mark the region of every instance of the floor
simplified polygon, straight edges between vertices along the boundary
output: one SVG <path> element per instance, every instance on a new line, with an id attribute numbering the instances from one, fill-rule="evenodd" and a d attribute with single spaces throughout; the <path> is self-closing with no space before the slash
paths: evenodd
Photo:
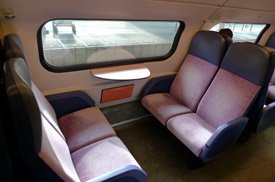
<path id="1" fill-rule="evenodd" d="M 199 169 L 195 170 L 189 170 L 186 165 L 186 163 L 189 152 L 172 134 L 153 117 L 152 116 L 137 121 L 116 127 L 115 128 L 117 134 L 122 140 L 147 174 L 148 174 L 148 182 L 176 182 L 189 181 L 194 182 L 206 181 L 239 182 L 239 181 L 243 182 L 247 181 L 252 182 L 275 182 L 275 126 L 255 136 L 246 143 L 237 144 L 213 161 Z"/>

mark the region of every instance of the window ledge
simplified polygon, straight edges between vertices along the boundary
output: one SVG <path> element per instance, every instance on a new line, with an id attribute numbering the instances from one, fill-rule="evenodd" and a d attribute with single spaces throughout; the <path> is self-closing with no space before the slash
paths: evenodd
<path id="1" fill-rule="evenodd" d="M 113 67 L 101 68 L 95 69 L 91 69 L 91 74 L 96 77 L 99 78 L 111 80 L 121 80 L 119 81 L 126 80 L 134 80 L 148 78 L 151 74 L 148 68 L 143 64 L 136 64 L 132 65 L 126 65 Z"/>

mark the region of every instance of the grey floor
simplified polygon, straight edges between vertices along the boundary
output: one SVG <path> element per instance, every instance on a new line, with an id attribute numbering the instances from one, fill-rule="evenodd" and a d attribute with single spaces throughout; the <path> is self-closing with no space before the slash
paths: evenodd
<path id="1" fill-rule="evenodd" d="M 237 144 L 214 161 L 197 170 L 190 170 L 186 167 L 186 163 L 189 152 L 174 136 L 153 117 L 147 117 L 147 118 L 123 125 L 115 127 L 116 132 L 142 167 L 147 173 L 149 182 L 172 182 L 193 181 L 198 182 L 202 181 L 243 182 L 275 182 L 275 126 L 254 137 L 246 143 Z"/>

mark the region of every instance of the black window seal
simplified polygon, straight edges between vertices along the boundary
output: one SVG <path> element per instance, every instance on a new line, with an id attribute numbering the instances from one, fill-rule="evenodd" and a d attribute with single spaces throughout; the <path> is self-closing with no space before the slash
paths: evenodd
<path id="1" fill-rule="evenodd" d="M 75 71 L 88 70 L 88 69 L 101 68 L 116 66 L 126 65 L 151 62 L 164 61 L 171 57 L 175 52 L 178 46 L 181 35 L 185 28 L 185 24 L 183 21 L 179 20 L 150 20 L 128 19 L 83 19 L 63 18 L 54 18 L 56 19 L 51 19 L 42 24 L 39 28 L 37 32 L 37 40 L 39 55 L 39 59 L 42 66 L 47 70 L 51 72 L 58 73 Z M 157 21 L 177 22 L 179 23 L 179 27 L 174 39 L 172 46 L 169 52 L 166 54 L 162 56 L 150 57 L 134 59 L 129 59 L 112 61 L 100 63 L 80 64 L 65 66 L 60 67 L 54 66 L 48 63 L 45 59 L 43 51 L 42 38 L 42 29 L 46 23 L 47 23 L 54 20 L 82 20 L 103 21 Z"/>

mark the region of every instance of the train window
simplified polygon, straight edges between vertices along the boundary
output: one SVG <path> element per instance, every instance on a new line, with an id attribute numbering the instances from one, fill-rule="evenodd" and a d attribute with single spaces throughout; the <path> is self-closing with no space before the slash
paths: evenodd
<path id="1" fill-rule="evenodd" d="M 177 21 L 129 21 L 107 20 L 51 20 L 41 26 L 38 32 L 38 41 L 40 53 L 40 59 L 43 66 L 50 71 L 59 72 L 76 70 L 111 66 L 163 60 L 172 55 L 175 50 L 184 27 L 184 23 Z"/>
<path id="2" fill-rule="evenodd" d="M 213 31 L 218 31 L 224 28 L 228 28 L 232 30 L 233 34 L 233 39 L 232 37 L 233 42 L 251 42 L 255 43 L 257 40 L 259 36 L 260 36 L 267 26 L 267 24 L 261 24 L 243 23 L 220 23 L 209 29 Z"/>

